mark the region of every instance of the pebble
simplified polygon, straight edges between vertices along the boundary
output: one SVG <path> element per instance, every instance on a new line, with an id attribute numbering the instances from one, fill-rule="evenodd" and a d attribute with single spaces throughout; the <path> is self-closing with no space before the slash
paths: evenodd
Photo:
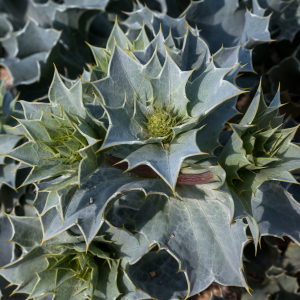
<path id="1" fill-rule="evenodd" d="M 151 277 L 155 277 L 156 275 L 157 274 L 153 271 L 151 272 L 150 273 Z"/>

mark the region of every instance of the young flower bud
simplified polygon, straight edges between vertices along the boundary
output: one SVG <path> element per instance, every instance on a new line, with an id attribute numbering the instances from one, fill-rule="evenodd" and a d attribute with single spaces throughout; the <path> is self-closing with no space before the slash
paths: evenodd
<path id="1" fill-rule="evenodd" d="M 164 142 L 165 143 L 169 143 L 172 139 L 172 128 L 182 123 L 181 119 L 174 110 L 169 107 L 165 108 L 164 108 L 160 106 L 155 106 L 154 104 L 153 111 L 147 115 L 148 122 L 146 124 L 148 132 L 151 138 L 158 137 L 165 137 Z"/>

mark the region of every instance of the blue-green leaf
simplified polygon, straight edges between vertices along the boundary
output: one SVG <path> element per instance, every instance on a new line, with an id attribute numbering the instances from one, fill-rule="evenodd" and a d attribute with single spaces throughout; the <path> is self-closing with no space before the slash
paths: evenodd
<path id="1" fill-rule="evenodd" d="M 132 178 L 123 174 L 118 170 L 109 168 L 100 169 L 86 181 L 84 182 L 72 198 L 72 205 L 66 207 L 64 224 L 60 215 L 55 208 L 49 211 L 41 218 L 44 225 L 44 240 L 50 239 L 62 232 L 76 225 L 79 227 L 85 239 L 87 244 L 90 244 L 102 225 L 104 221 L 105 210 L 110 208 L 113 203 L 124 194 L 136 191 L 142 191 L 145 195 L 154 193 L 165 194 L 169 196 L 173 195 L 161 179 L 146 179 Z M 34 206 L 40 206 L 39 211 L 41 213 L 46 202 L 45 196 L 41 195 L 36 199 Z"/>
<path id="2" fill-rule="evenodd" d="M 230 198 L 228 194 L 207 188 L 192 186 L 177 187 L 177 198 L 168 199 L 162 196 L 150 196 L 134 219 L 137 233 L 134 240 L 126 231 L 120 232 L 118 242 L 119 248 L 131 265 L 142 255 L 143 251 L 147 252 L 157 244 L 160 249 L 165 249 L 175 257 L 179 264 L 179 270 L 186 273 L 188 279 L 189 295 L 193 295 L 205 289 L 211 282 L 216 281 L 222 284 L 233 284 L 247 287 L 242 271 L 242 256 L 243 248 L 247 240 L 245 234 L 246 225 L 240 220 L 231 225 Z M 122 242 L 128 240 L 127 244 L 123 242 L 123 247 Z"/>

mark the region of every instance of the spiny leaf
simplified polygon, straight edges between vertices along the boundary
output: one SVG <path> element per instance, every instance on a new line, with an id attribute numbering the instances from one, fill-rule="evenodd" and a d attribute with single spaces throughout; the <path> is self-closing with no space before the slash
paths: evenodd
<path id="1" fill-rule="evenodd" d="M 211 57 L 208 47 L 204 41 L 200 37 L 193 33 L 191 29 L 189 28 L 184 38 L 182 54 L 181 55 L 182 60 L 181 67 L 182 71 L 194 70 L 192 74 L 192 81 L 202 74 L 206 69 L 210 61 Z"/>
<path id="2" fill-rule="evenodd" d="M 176 298 L 183 299 L 187 295 L 188 289 L 187 283 L 184 274 L 180 272 L 178 274 L 178 262 L 166 251 L 158 251 L 160 252 L 151 251 L 145 255 L 136 263 L 134 265 L 128 266 L 128 273 L 132 281 L 135 283 L 136 287 L 148 293 L 155 299 L 172 299 Z M 177 288 L 174 289 L 174 284 Z"/>
<path id="3" fill-rule="evenodd" d="M 257 191 L 255 195 L 252 195 L 251 203 L 253 214 L 262 235 L 273 235 L 279 237 L 286 235 L 299 242 L 299 234 L 297 228 L 300 216 L 300 208 L 299 203 L 294 200 L 291 194 L 290 194 L 283 188 L 278 183 L 270 181 L 263 184 Z"/>
<path id="4" fill-rule="evenodd" d="M 242 286 L 247 286 L 241 270 L 242 266 L 241 259 L 243 248 L 247 240 L 245 234 L 246 225 L 240 220 L 231 226 L 231 201 L 228 194 L 206 188 L 199 188 L 195 186 L 183 187 L 177 187 L 177 198 L 166 199 L 162 196 L 152 196 L 147 199 L 134 219 L 136 226 L 136 235 L 134 236 L 124 231 L 119 231 L 113 235 L 117 249 L 125 256 L 123 263 L 129 262 L 131 264 L 135 263 L 143 254 L 158 244 L 160 249 L 165 249 L 175 257 L 179 264 L 179 270 L 186 273 L 189 283 L 189 295 L 193 295 L 203 290 L 213 281 L 217 281 L 223 284 L 234 284 Z M 222 264 L 222 271 L 218 268 Z"/>
<path id="5" fill-rule="evenodd" d="M 222 152 L 219 161 L 223 168 L 227 171 L 229 184 L 234 186 L 240 193 L 247 191 L 255 192 L 262 183 L 268 180 L 277 180 L 282 181 L 295 182 L 295 178 L 288 172 L 298 167 L 299 163 L 297 157 L 300 152 L 300 148 L 291 142 L 297 128 L 289 129 L 280 129 L 280 123 L 281 119 L 277 117 L 279 107 L 281 106 L 279 96 L 279 90 L 268 107 L 263 98 L 261 86 L 260 85 L 254 98 L 246 113 L 238 125 L 232 124 L 233 133 Z"/>
<path id="6" fill-rule="evenodd" d="M 28 177 L 24 183 L 28 184 L 54 176 L 66 174 L 78 173 L 78 184 L 87 179 L 103 162 L 103 153 L 98 151 L 102 143 L 101 141 L 106 131 L 103 124 L 91 116 L 83 104 L 82 85 L 79 79 L 69 90 L 64 84 L 56 71 L 54 77 L 49 93 L 50 104 L 30 103 L 23 102 L 26 120 L 19 120 L 20 125 L 19 130 L 25 134 L 30 141 L 7 153 L 7 156 L 12 157 L 33 167 Z"/>
<path id="7" fill-rule="evenodd" d="M 114 261 L 111 263 L 104 262 L 109 259 L 109 254 L 104 252 L 98 248 L 101 244 L 92 244 L 90 251 L 86 251 L 86 246 L 79 237 L 72 237 L 67 233 L 63 233 L 51 241 L 39 246 L 42 236 L 42 228 L 39 220 L 32 218 L 24 218 L 10 217 L 13 227 L 14 234 L 12 240 L 17 243 L 25 247 L 32 247 L 29 251 L 24 253 L 20 259 L 7 265 L 0 270 L 0 274 L 18 287 L 15 291 L 27 293 L 31 297 L 35 299 L 40 299 L 52 294 L 54 295 L 54 299 L 82 299 L 87 297 L 95 299 L 102 299 L 105 295 L 115 300 L 119 294 L 119 292 L 116 284 L 119 261 Z M 95 255 L 105 260 L 98 266 L 93 259 Z"/>
<path id="8" fill-rule="evenodd" d="M 191 130 L 177 136 L 169 145 L 164 146 L 157 144 L 148 144 L 133 152 L 122 161 L 128 161 L 129 170 L 139 165 L 148 165 L 158 173 L 161 177 L 171 188 L 174 191 L 181 165 L 185 158 L 192 156 L 203 154 L 199 148 L 196 142 L 196 137 L 198 130 Z M 186 145 L 190 145 L 187 149 Z"/>
<path id="9" fill-rule="evenodd" d="M 225 101 L 243 92 L 235 86 L 224 79 L 224 78 L 233 68 L 217 68 L 212 61 L 203 73 L 195 80 L 187 85 L 187 98 L 191 101 L 188 105 L 189 114 L 193 117 L 198 118 L 203 117 L 208 114 L 219 105 Z"/>
<path id="10" fill-rule="evenodd" d="M 130 104 L 132 104 L 135 96 L 141 101 L 144 102 L 151 100 L 152 96 L 151 83 L 142 76 L 146 67 L 141 66 L 138 62 L 125 53 L 119 46 L 115 46 L 109 66 L 109 70 L 108 77 L 99 81 L 93 82 L 93 84 L 100 92 L 103 97 L 102 101 L 108 106 L 117 107 L 121 106 L 124 101 L 125 94 Z"/>
<path id="11" fill-rule="evenodd" d="M 50 52 L 60 37 L 60 33 L 54 29 L 46 30 L 38 26 L 36 22 L 30 19 L 29 19 L 24 28 L 17 33 L 12 35 L 9 39 L 5 41 L 5 44 L 11 43 L 11 40 L 15 40 L 18 51 L 16 51 L 10 59 L 3 59 L 2 64 L 9 69 L 9 70 L 13 79 L 13 85 L 26 84 L 31 83 L 40 78 L 39 70 L 36 61 L 45 61 Z"/>
<path id="12" fill-rule="evenodd" d="M 179 55 L 177 53 L 178 51 L 173 50 L 169 48 L 166 44 L 166 41 L 163 36 L 162 31 L 159 31 L 155 38 L 142 50 L 137 51 L 133 51 L 134 56 L 144 65 L 148 63 L 154 54 L 155 53 L 157 53 L 160 63 L 162 66 L 165 62 L 165 60 L 168 53 L 176 63 L 178 65 L 182 64 L 181 63 L 181 59 Z"/>
<path id="13" fill-rule="evenodd" d="M 154 105 L 166 107 L 171 107 L 181 115 L 186 118 L 187 114 L 186 108 L 187 106 L 188 100 L 185 93 L 185 87 L 189 78 L 191 75 L 191 71 L 182 72 L 169 55 L 167 55 L 163 68 L 161 72 L 157 77 L 150 80 L 153 90 Z"/>
<path id="14" fill-rule="evenodd" d="M 210 52 L 215 53 L 220 49 L 223 44 L 225 48 L 237 46 L 244 42 L 245 43 L 240 50 L 238 62 L 242 62 L 242 65 L 247 64 L 245 71 L 253 71 L 252 62 L 252 50 L 254 46 L 260 43 L 265 43 L 270 41 L 270 35 L 268 29 L 268 25 L 270 16 L 266 17 L 261 16 L 261 12 L 257 8 L 252 14 L 246 7 L 250 4 L 240 3 L 237 1 L 226 0 L 222 2 L 216 3 L 206 0 L 204 1 L 197 1 L 191 2 L 187 9 L 181 15 L 185 15 L 187 20 L 191 26 L 196 26 L 202 29 L 201 34 L 209 46 Z M 256 8 L 260 6 L 256 4 Z M 258 10 L 258 15 L 255 14 Z"/>
<path id="15" fill-rule="evenodd" d="M 145 30 L 145 29 L 144 25 L 143 27 L 140 32 L 140 33 L 135 41 L 133 41 L 133 49 L 136 50 L 142 50 L 146 48 L 149 44 L 150 43 L 149 39 Z"/>
<path id="16" fill-rule="evenodd" d="M 83 234 L 87 244 L 89 245 L 98 232 L 104 221 L 105 211 L 110 208 L 113 203 L 120 197 L 125 194 L 139 190 L 146 194 L 161 193 L 168 195 L 172 194 L 162 180 L 158 179 L 144 179 L 134 178 L 124 175 L 118 170 L 109 168 L 100 169 L 84 183 L 81 186 L 72 198 L 72 206 L 66 205 L 64 225 L 60 215 L 55 208 L 47 212 L 41 219 L 44 225 L 44 240 L 50 239 L 77 224 Z M 47 198 L 43 193 L 39 194 L 34 204 L 41 214 Z"/>
<path id="17" fill-rule="evenodd" d="M 116 43 L 121 49 L 126 50 L 132 50 L 133 48 L 132 44 L 128 38 L 126 36 L 118 24 L 117 19 L 116 20 L 116 21 L 112 31 L 111 32 L 110 36 L 107 42 L 106 50 L 111 53 L 113 53 L 113 51 Z"/>

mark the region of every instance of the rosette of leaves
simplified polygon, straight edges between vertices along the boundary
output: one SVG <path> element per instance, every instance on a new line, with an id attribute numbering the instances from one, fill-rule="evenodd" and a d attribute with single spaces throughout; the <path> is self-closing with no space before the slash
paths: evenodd
<path id="1" fill-rule="evenodd" d="M 280 94 L 279 90 L 268 107 L 264 100 L 261 85 L 260 85 L 250 106 L 239 124 L 230 124 L 232 131 L 231 135 L 220 155 L 219 162 L 226 172 L 226 179 L 228 187 L 233 196 L 236 208 L 235 213 L 236 217 L 243 216 L 247 216 L 255 241 L 256 246 L 259 240 L 259 230 L 255 220 L 252 218 L 255 214 L 252 201 L 257 195 L 257 191 L 261 186 L 264 191 L 264 181 L 274 180 L 295 183 L 297 182 L 290 172 L 300 167 L 299 154 L 300 156 L 300 149 L 297 144 L 291 143 L 298 127 L 290 128 L 282 128 L 282 124 L 283 116 L 278 115 L 278 110 L 281 105 L 280 100 Z"/>
<path id="2" fill-rule="evenodd" d="M 85 84 L 85 92 L 91 96 L 97 95 L 109 118 L 110 124 L 103 148 L 110 148 L 119 144 L 133 144 L 140 145 L 144 143 L 148 144 L 144 149 L 152 148 L 160 153 L 163 161 L 149 163 L 150 157 L 146 158 L 142 161 L 130 161 L 130 168 L 143 164 L 149 164 L 174 189 L 179 170 L 184 157 L 201 154 L 196 148 L 188 154 L 179 159 L 174 157 L 176 162 L 173 166 L 174 170 L 168 170 L 173 163 L 166 161 L 173 156 L 168 154 L 173 147 L 172 141 L 178 139 L 177 135 L 185 133 L 187 137 L 189 129 L 199 130 L 200 124 L 205 126 L 205 121 L 200 122 L 220 104 L 242 92 L 236 87 L 223 79 L 234 67 L 231 62 L 227 63 L 221 52 L 217 54 L 215 60 L 211 63 L 211 57 L 205 42 L 190 29 L 186 31 L 183 42 L 183 48 L 181 53 L 176 47 L 171 32 L 165 40 L 162 26 L 154 39 L 150 43 L 144 26 L 141 30 L 137 39 L 132 43 L 116 23 L 107 44 L 106 49 L 91 47 L 97 63 L 91 74 L 87 74 L 87 80 L 92 80 L 92 85 Z M 208 73 L 215 77 L 210 82 L 216 81 L 215 89 L 221 88 L 225 94 L 216 96 L 214 101 L 211 93 L 201 101 L 201 93 L 206 94 Z M 125 135 L 128 140 L 122 141 L 122 136 L 116 132 L 125 126 L 125 121 L 130 127 L 131 133 Z M 218 135 L 225 120 L 228 120 L 235 110 L 229 110 L 229 115 L 224 115 L 214 133 Z M 127 121 L 135 115 L 136 123 L 134 131 L 141 131 L 134 133 L 132 127 L 133 121 Z M 100 80 L 95 81 L 96 75 L 92 76 L 96 67 L 100 74 Z M 210 149 L 206 148 L 210 154 L 217 145 L 217 141 Z M 137 158 L 136 154 L 142 153 L 139 149 L 130 158 Z M 121 119 L 124 124 L 120 124 L 119 112 L 125 116 Z M 199 50 L 199 54 L 194 52 L 194 46 Z M 226 62 L 229 68 L 221 68 Z M 147 46 L 141 50 L 136 50 L 143 45 Z M 135 75 L 128 70 L 135 70 Z M 194 83 L 188 82 L 190 77 Z M 116 85 L 117 79 L 122 78 Z M 233 107 L 232 101 L 228 106 Z M 172 79 L 171 74 L 176 74 Z M 211 139 L 217 140 L 216 136 Z M 119 119 L 118 124 L 115 118 Z M 147 77 L 147 82 L 143 79 Z M 195 130 L 193 135 L 197 135 Z"/>
<path id="3" fill-rule="evenodd" d="M 8 216 L 13 228 L 13 234 L 10 241 L 22 247 L 23 251 L 22 256 L 18 259 L 8 264 L 0 269 L 0 275 L 13 284 L 17 286 L 12 294 L 24 293 L 28 294 L 31 299 L 45 299 L 69 299 L 116 299 L 120 293 L 117 284 L 117 280 L 119 269 L 119 260 L 114 260 L 112 250 L 109 245 L 111 243 L 100 236 L 86 250 L 86 245 L 81 237 L 72 235 L 66 232 L 41 245 L 43 234 L 43 230 L 40 221 L 30 217 L 20 217 Z M 123 277 L 125 273 L 118 275 Z"/>
<path id="4" fill-rule="evenodd" d="M 297 158 L 300 148 L 291 142 L 298 127 L 282 129 L 282 124 L 283 116 L 278 116 L 278 110 L 281 105 L 280 100 L 280 94 L 279 89 L 271 104 L 267 106 L 263 97 L 261 86 L 260 85 L 249 108 L 239 124 L 231 124 L 233 134 L 221 154 L 219 161 L 226 171 L 229 184 L 234 187 L 241 193 L 247 191 L 256 192 L 257 188 L 266 180 L 276 180 L 290 182 L 297 182 L 290 173 L 291 170 L 299 168 L 300 161 Z M 280 168 L 276 172 L 274 169 Z M 242 146 L 239 149 L 238 145 Z"/>
<path id="5" fill-rule="evenodd" d="M 29 103 L 21 100 L 24 109 L 25 119 L 18 119 L 19 125 L 15 128 L 27 137 L 28 142 L 6 153 L 7 157 L 15 159 L 32 168 L 28 176 L 22 184 L 25 185 L 53 177 L 61 176 L 56 182 L 60 183 L 60 189 L 69 189 L 68 193 L 64 190 L 66 198 L 69 199 L 74 191 L 74 186 L 70 186 L 70 183 L 75 183 L 75 189 L 94 172 L 103 163 L 103 153 L 98 151 L 101 145 L 105 133 L 105 129 L 102 123 L 91 116 L 83 105 L 81 80 L 77 81 L 69 90 L 64 84 L 56 70 L 49 92 L 50 103 Z M 72 177 L 67 182 L 62 175 L 67 175 Z"/>
<path id="6" fill-rule="evenodd" d="M 214 62 L 209 63 L 205 71 L 202 68 L 202 74 L 192 83 L 187 83 L 193 71 L 182 71 L 167 52 L 162 67 L 156 50 L 151 59 L 146 65 L 141 65 L 136 58 L 123 50 L 116 44 L 109 65 L 108 77 L 94 82 L 91 87 L 97 93 L 109 119 L 108 131 L 101 149 L 106 149 L 125 144 L 135 145 L 135 150 L 125 157 L 123 161 L 129 164 L 128 170 L 140 165 L 148 165 L 174 190 L 182 162 L 185 158 L 195 155 L 210 155 L 217 144 L 209 148 L 207 138 L 215 142 L 221 128 L 216 127 L 215 135 L 207 136 L 203 130 L 205 123 L 204 119 L 217 107 L 227 100 L 233 98 L 241 92 L 238 88 L 223 79 L 233 68 L 216 68 Z M 211 88 L 210 84 L 214 85 L 214 91 L 206 94 L 206 89 Z M 229 116 L 225 115 L 219 122 L 222 128 L 223 123 Z M 184 39 L 190 38 L 188 33 Z M 228 113 L 232 113 L 231 108 Z M 185 144 L 189 144 L 188 149 Z"/>

